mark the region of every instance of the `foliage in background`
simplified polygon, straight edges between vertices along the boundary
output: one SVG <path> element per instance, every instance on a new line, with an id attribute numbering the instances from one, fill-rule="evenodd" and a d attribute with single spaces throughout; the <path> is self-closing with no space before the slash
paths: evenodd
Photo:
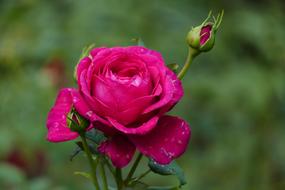
<path id="1" fill-rule="evenodd" d="M 69 162 L 68 150 L 72 151 L 73 143 L 66 143 L 55 146 L 44 141 L 46 133 L 45 122 L 47 113 L 54 100 L 57 89 L 64 84 L 72 86 L 74 81 L 68 81 L 81 50 L 87 44 L 94 43 L 98 46 L 132 45 L 132 38 L 142 37 L 147 47 L 161 51 L 167 63 L 183 64 L 187 51 L 185 38 L 190 26 L 198 24 L 211 9 L 215 11 L 224 8 L 226 16 L 221 27 L 215 49 L 206 56 L 199 57 L 192 66 L 184 80 L 185 94 L 183 101 L 173 110 L 173 114 L 182 115 L 192 126 L 192 139 L 186 155 L 178 161 L 184 169 L 188 183 L 184 189 L 222 190 L 227 189 L 251 189 L 265 190 L 269 189 L 280 190 L 285 188 L 285 147 L 285 84 L 285 44 L 285 16 L 284 12 L 285 4 L 283 0 L 244 0 L 228 1 L 224 0 L 178 1 L 166 0 L 146 1 L 86 0 L 78 1 L 66 0 L 58 1 L 40 0 L 7 0 L 0 2 L 0 133 L 0 189 L 33 189 L 37 190 L 56 189 L 60 190 L 88 188 L 89 184 L 84 178 L 71 177 L 71 172 L 88 165 L 82 155 Z M 145 179 L 152 184 L 168 185 L 176 182 L 174 177 L 161 181 L 153 174 Z"/>

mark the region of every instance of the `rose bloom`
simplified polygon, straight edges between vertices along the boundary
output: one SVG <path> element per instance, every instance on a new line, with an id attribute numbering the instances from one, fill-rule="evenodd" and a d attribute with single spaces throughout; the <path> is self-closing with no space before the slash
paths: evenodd
<path id="1" fill-rule="evenodd" d="M 48 134 L 47 139 L 52 142 L 60 142 L 74 139 L 78 137 L 78 133 L 70 130 L 67 125 L 67 115 L 73 108 L 82 116 L 89 120 L 91 124 L 87 131 L 93 127 L 103 132 L 108 139 L 102 142 L 98 149 L 103 154 L 107 155 L 116 167 L 124 167 L 131 161 L 136 149 L 146 156 L 151 158 L 161 164 L 167 164 L 184 153 L 190 138 L 190 130 L 189 126 L 185 121 L 178 117 L 164 115 L 183 97 L 183 89 L 180 81 L 175 74 L 171 70 L 167 68 L 162 57 L 158 52 L 138 46 L 133 46 L 129 47 L 97 48 L 90 51 L 90 55 L 81 60 L 76 69 L 76 76 L 78 83 L 78 89 L 72 88 L 65 88 L 60 91 L 54 106 L 49 113 L 47 121 Z"/>

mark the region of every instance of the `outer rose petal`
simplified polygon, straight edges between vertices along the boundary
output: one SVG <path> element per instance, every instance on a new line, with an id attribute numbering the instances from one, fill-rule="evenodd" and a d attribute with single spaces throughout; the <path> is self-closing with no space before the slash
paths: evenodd
<path id="1" fill-rule="evenodd" d="M 80 76 L 82 71 L 86 69 L 88 69 L 89 66 L 91 62 L 91 59 L 88 57 L 83 57 L 85 58 L 81 59 L 79 63 L 76 67 L 76 72 L 77 80 Z"/>
<path id="2" fill-rule="evenodd" d="M 101 144 L 98 148 L 99 152 L 100 152 L 107 155 L 111 160 L 114 166 L 121 168 L 127 165 L 131 160 L 134 154 L 135 150 L 135 146 L 124 136 L 120 135 L 115 135 L 117 136 L 114 136 L 110 139 L 102 143 Z"/>
<path id="3" fill-rule="evenodd" d="M 156 128 L 155 128 L 150 132 L 142 136 L 134 135 L 130 135 L 129 138 L 135 145 L 143 154 L 152 158 L 157 162 L 161 164 L 168 164 L 174 159 L 178 157 L 184 153 L 187 147 L 191 134 L 189 126 L 185 121 L 177 117 L 169 116 L 162 116 L 159 121 Z"/>
<path id="4" fill-rule="evenodd" d="M 144 123 L 143 123 L 139 126 L 130 126 L 129 128 L 121 124 L 117 121 L 111 118 L 112 117 L 107 117 L 108 121 L 118 130 L 125 134 L 132 134 L 143 135 L 149 132 L 155 128 L 159 118 L 158 116 L 155 116 L 153 117 Z"/>
<path id="5" fill-rule="evenodd" d="M 76 91 L 75 89 L 71 91 L 73 103 L 74 107 L 79 114 L 87 119 L 92 122 L 94 127 L 100 130 L 109 135 L 111 135 L 115 133 L 116 131 L 110 124 L 109 122 L 95 114 L 95 113 L 89 106 L 85 101 L 84 99 L 77 90 Z"/>
<path id="6" fill-rule="evenodd" d="M 157 109 L 161 109 L 160 112 L 160 114 L 164 114 L 166 112 L 171 108 L 180 100 L 183 95 L 183 89 L 182 84 L 181 82 L 173 72 L 167 68 L 166 67 L 165 74 L 165 78 L 162 78 L 159 80 L 163 80 L 161 86 L 162 84 L 163 90 L 160 100 L 146 108 L 143 113 L 148 113 Z"/>
<path id="7" fill-rule="evenodd" d="M 65 141 L 72 140 L 78 137 L 78 133 L 71 131 L 67 126 L 67 115 L 70 111 L 72 107 L 72 100 L 71 91 L 74 90 L 70 88 L 61 89 L 58 95 L 54 106 L 50 111 L 48 115 L 47 122 L 47 127 L 48 131 L 47 140 L 53 142 L 60 142 Z"/>

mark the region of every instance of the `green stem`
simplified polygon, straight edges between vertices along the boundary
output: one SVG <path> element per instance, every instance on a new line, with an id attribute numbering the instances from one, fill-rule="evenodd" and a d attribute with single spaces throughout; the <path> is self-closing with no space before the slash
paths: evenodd
<path id="1" fill-rule="evenodd" d="M 102 177 L 103 184 L 103 188 L 104 190 L 108 190 L 108 184 L 106 176 L 106 174 L 104 166 L 104 161 L 105 160 L 101 159 L 101 162 L 99 166 L 100 167 L 99 170 L 100 168 L 100 173 Z"/>
<path id="2" fill-rule="evenodd" d="M 179 79 L 181 80 L 185 75 L 193 60 L 199 53 L 198 51 L 190 47 L 188 53 L 187 58 L 183 67 L 179 73 L 178 76 Z"/>
<path id="3" fill-rule="evenodd" d="M 137 178 L 136 180 L 140 180 L 141 179 L 151 172 L 150 168 L 148 171 L 147 169 L 147 171 L 143 173 L 138 177 Z"/>
<path id="4" fill-rule="evenodd" d="M 120 168 L 116 168 L 116 181 L 118 189 L 118 190 L 122 190 L 123 186 L 122 172 Z"/>
<path id="5" fill-rule="evenodd" d="M 106 162 L 107 167 L 113 176 L 115 179 L 116 177 L 115 171 L 107 159 L 105 159 L 105 164 Z"/>
<path id="6" fill-rule="evenodd" d="M 96 162 L 93 162 L 92 155 L 86 140 L 85 133 L 80 135 L 82 139 L 82 143 L 87 157 L 92 171 L 91 170 L 92 181 L 96 190 L 100 190 L 99 184 L 97 178 L 96 170 L 98 162 L 98 159 L 96 159 Z"/>
<path id="7" fill-rule="evenodd" d="M 127 177 L 125 181 L 125 183 L 127 186 L 130 180 L 131 180 L 134 173 L 138 165 L 141 160 L 143 155 L 140 153 L 139 154 L 136 159 Z"/>

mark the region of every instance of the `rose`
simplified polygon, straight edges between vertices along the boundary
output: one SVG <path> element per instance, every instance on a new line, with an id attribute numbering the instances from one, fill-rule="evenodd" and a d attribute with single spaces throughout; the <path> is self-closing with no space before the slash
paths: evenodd
<path id="1" fill-rule="evenodd" d="M 77 133 L 70 130 L 67 126 L 67 116 L 72 108 L 91 122 L 89 129 L 94 127 L 102 131 L 109 139 L 102 143 L 98 149 L 101 153 L 106 154 L 112 161 L 116 167 L 124 167 L 129 163 L 133 156 L 136 148 L 143 154 L 153 159 L 160 164 L 168 164 L 174 159 L 180 156 L 186 149 L 190 136 L 190 129 L 187 123 L 178 117 L 164 115 L 183 97 L 183 89 L 180 81 L 174 73 L 165 66 L 162 56 L 158 52 L 138 46 L 132 47 L 96 48 L 91 51 L 89 56 L 82 59 L 77 66 L 76 71 L 76 76 L 78 84 L 78 89 L 69 88 L 61 90 L 57 98 L 55 105 L 49 113 L 47 124 L 49 141 L 56 142 L 71 140 L 77 137 Z"/>

